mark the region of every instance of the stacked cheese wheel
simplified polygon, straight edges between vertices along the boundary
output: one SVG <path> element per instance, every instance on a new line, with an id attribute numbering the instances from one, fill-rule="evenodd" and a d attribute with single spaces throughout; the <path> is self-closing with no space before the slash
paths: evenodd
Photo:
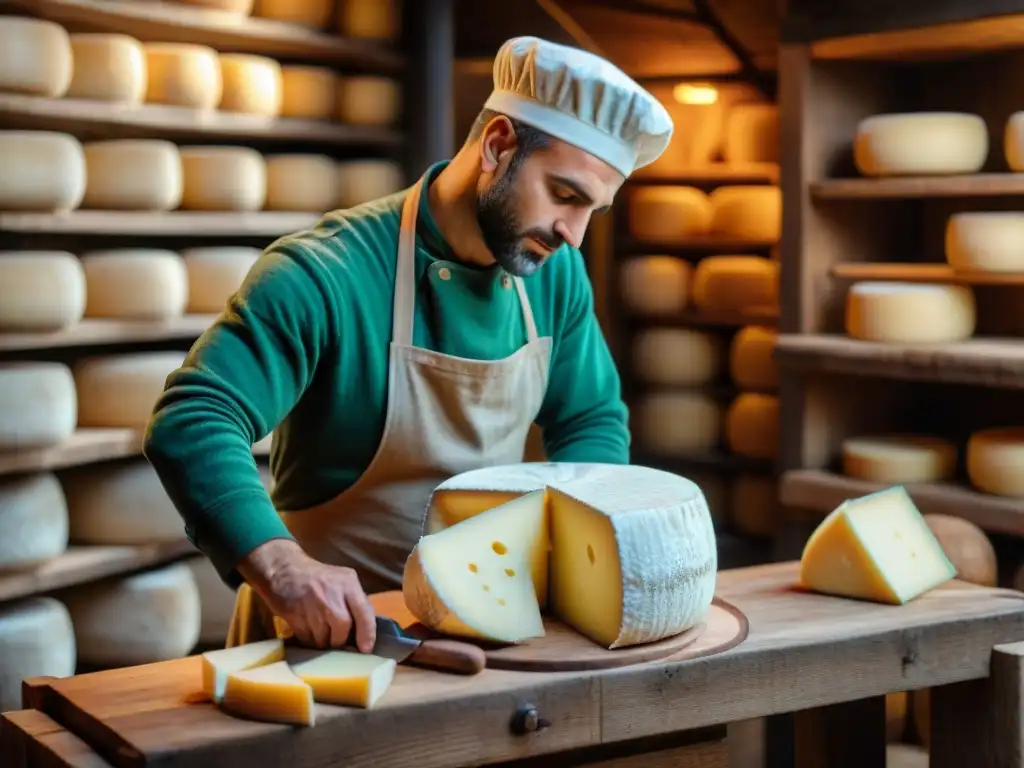
<path id="1" fill-rule="evenodd" d="M 845 328 L 847 335 L 854 339 L 893 344 L 931 344 L 955 342 L 970 338 L 976 332 L 977 310 L 974 294 L 970 286 L 945 284 L 927 284 L 896 282 L 866 281 L 852 284 L 847 292 L 845 311 Z"/>
<path id="2" fill-rule="evenodd" d="M 630 232 L 636 240 L 655 246 L 685 246 L 696 238 L 714 237 L 724 240 L 773 244 L 779 240 L 781 233 L 781 189 L 776 186 L 723 186 L 708 194 L 694 187 L 649 185 L 634 188 L 628 198 L 628 211 Z"/>

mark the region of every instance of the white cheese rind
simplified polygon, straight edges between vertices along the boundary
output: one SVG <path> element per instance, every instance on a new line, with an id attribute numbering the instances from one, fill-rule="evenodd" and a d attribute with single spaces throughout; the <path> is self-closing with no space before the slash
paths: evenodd
<path id="1" fill-rule="evenodd" d="M 6 569 L 21 568 L 61 554 L 66 550 L 69 538 L 68 508 L 60 483 L 52 473 L 38 473 L 0 477 L 0 572 Z"/>
<path id="2" fill-rule="evenodd" d="M 857 126 L 853 146 L 854 161 L 861 174 L 874 177 L 920 175 L 943 175 L 978 172 L 983 166 L 989 153 L 989 138 L 985 121 L 976 114 L 947 112 L 885 113 L 863 119 Z"/>
<path id="3" fill-rule="evenodd" d="M 856 339 L 889 343 L 932 343 L 961 341 L 973 335 L 976 325 L 976 306 L 974 294 L 969 286 L 868 281 L 856 283 L 848 289 L 845 311 L 845 328 L 847 335 Z"/>
<path id="4" fill-rule="evenodd" d="M 83 427 L 120 428 L 145 430 L 157 401 L 164 390 L 167 377 L 184 363 L 186 353 L 176 351 L 126 353 L 83 358 L 75 363 L 74 374 L 78 406 L 78 426 Z"/>
<path id="5" fill-rule="evenodd" d="M 0 332 L 52 332 L 75 325 L 83 318 L 86 304 L 86 279 L 80 260 L 72 254 L 64 251 L 0 251 Z"/>
<path id="6" fill-rule="evenodd" d="M 845 439 L 842 445 L 843 473 L 848 476 L 885 485 L 942 482 L 952 480 L 955 474 L 958 458 L 957 446 L 951 441 L 940 437 L 904 434 L 900 435 L 861 436 Z"/>
<path id="7" fill-rule="evenodd" d="M 169 211 L 177 207 L 182 200 L 183 184 L 182 166 L 177 146 L 171 142 L 157 139 L 124 139 L 86 143 L 84 147 L 87 177 L 86 190 L 82 203 L 83 208 L 95 209 Z"/>
<path id="8" fill-rule="evenodd" d="M 22 708 L 25 704 L 22 700 L 22 681 L 26 678 L 44 676 L 62 678 L 74 675 L 76 664 L 76 648 L 74 632 L 70 615 L 62 603 L 52 597 L 31 597 L 23 600 L 0 604 L 0 713 Z"/>
<path id="9" fill-rule="evenodd" d="M 71 81 L 74 65 L 69 35 L 62 26 L 47 20 L 15 16 L 0 16 L 0 91 L 16 92 L 45 97 L 56 98 L 64 96 Z"/>
<path id="10" fill-rule="evenodd" d="M 188 283 L 188 312 L 197 314 L 218 313 L 224 310 L 228 300 L 241 286 L 249 271 L 259 258 L 261 251 L 256 248 L 240 246 L 224 246 L 220 247 L 201 247 L 183 250 L 181 255 L 186 268 Z"/>
<path id="11" fill-rule="evenodd" d="M 185 263 L 177 252 L 155 249 L 126 249 L 86 252 L 81 258 L 86 278 L 87 296 L 85 315 L 92 318 L 102 318 L 144 320 L 165 320 L 182 316 L 188 303 L 188 279 Z"/>
<path id="12" fill-rule="evenodd" d="M 71 371 L 65 364 L 53 362 L 0 362 L 0 453 L 51 447 L 61 443 L 73 436 L 78 416 L 76 385 Z"/>
<path id="13" fill-rule="evenodd" d="M 66 98 L 98 100 L 130 105 L 140 105 L 145 98 L 148 76 L 145 51 L 141 43 L 128 35 L 113 33 L 81 33 L 71 35 L 71 43 L 74 59 L 73 76 L 66 94 Z"/>
<path id="14" fill-rule="evenodd" d="M 82 144 L 71 134 L 49 131 L 14 131 L 0 130 L 0 204 L 0 211 L 17 211 L 64 212 L 79 208 L 86 191 L 86 162 Z"/>

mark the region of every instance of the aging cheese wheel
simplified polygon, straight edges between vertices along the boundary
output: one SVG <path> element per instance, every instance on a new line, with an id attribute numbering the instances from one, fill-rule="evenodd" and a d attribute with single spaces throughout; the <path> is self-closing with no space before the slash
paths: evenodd
<path id="1" fill-rule="evenodd" d="M 722 407 L 712 397 L 697 391 L 655 392 L 641 399 L 634 409 L 635 428 L 644 451 L 665 456 L 704 453 L 715 449 L 720 443 L 723 419 Z"/>
<path id="2" fill-rule="evenodd" d="M 336 109 L 338 77 L 334 71 L 326 67 L 299 65 L 282 66 L 282 92 L 281 115 L 285 117 L 318 120 L 328 120 L 333 118 Z"/>
<path id="3" fill-rule="evenodd" d="M 87 170 L 87 185 L 82 207 L 93 209 L 166 211 L 176 208 L 181 203 L 183 187 L 182 165 L 177 146 L 169 141 L 151 139 L 123 139 L 88 143 L 84 147 Z"/>
<path id="4" fill-rule="evenodd" d="M 198 643 L 205 645 L 223 646 L 226 640 L 236 601 L 236 592 L 225 584 L 208 558 L 204 556 L 192 557 L 186 562 L 191 571 L 198 590 L 201 610 L 201 623 Z"/>
<path id="5" fill-rule="evenodd" d="M 656 385 L 690 387 L 704 386 L 717 380 L 723 372 L 725 359 L 724 344 L 720 336 L 702 331 L 680 328 L 649 328 L 638 333 L 633 342 L 633 372 L 638 381 Z"/>
<path id="6" fill-rule="evenodd" d="M 133 105 L 141 104 L 145 98 L 148 80 L 148 73 L 145 50 L 139 41 L 127 35 L 114 33 L 82 33 L 71 35 L 71 43 L 74 59 L 73 76 L 65 97 L 71 98 L 107 101 Z"/>
<path id="7" fill-rule="evenodd" d="M 920 435 L 881 435 L 849 438 L 843 441 L 842 448 L 843 473 L 847 476 L 886 485 L 942 482 L 952 480 L 955 474 L 958 457 L 956 444 L 943 438 Z"/>
<path id="8" fill-rule="evenodd" d="M 966 113 L 942 112 L 922 112 L 874 115 L 863 120 L 857 126 L 853 147 L 856 167 L 865 176 L 943 175 L 977 172 L 984 166 L 989 150 L 989 139 L 986 124 L 980 116 Z"/>
<path id="9" fill-rule="evenodd" d="M 850 287 L 846 298 L 845 317 L 846 334 L 856 339 L 892 343 L 933 343 L 959 341 L 972 337 L 976 326 L 976 306 L 973 292 L 969 286 L 888 282 L 859 282 Z"/>
<path id="10" fill-rule="evenodd" d="M 244 113 L 272 117 L 280 114 L 282 99 L 282 76 L 280 63 L 268 57 L 248 54 L 230 53 L 223 53 L 219 55 L 222 81 L 222 95 L 218 108 L 223 111 Z"/>
<path id="11" fill-rule="evenodd" d="M 886 740 L 889 744 L 900 742 L 906 729 L 909 696 L 906 691 L 887 694 L 885 700 L 886 724 Z M 901 768 L 899 763 L 894 765 L 889 757 L 888 768 Z"/>
<path id="12" fill-rule="evenodd" d="M 390 126 L 399 121 L 401 110 L 402 95 L 399 83 L 391 78 L 365 75 L 366 76 L 343 76 L 339 78 L 337 88 L 337 116 L 340 122 L 353 125 L 374 126 Z"/>
<path id="13" fill-rule="evenodd" d="M 998 583 L 998 566 L 996 553 L 990 540 L 980 527 L 964 519 L 942 514 L 925 514 L 923 518 L 939 542 L 944 552 L 957 571 L 957 578 L 970 583 L 988 587 L 996 587 Z"/>
<path id="14" fill-rule="evenodd" d="M 147 427 L 155 405 L 163 391 L 167 377 L 182 365 L 186 356 L 184 352 L 169 351 L 165 352 L 137 352 L 89 357 L 77 361 L 73 369 L 78 401 L 78 427 L 124 428 L 142 430 Z"/>
<path id="15" fill-rule="evenodd" d="M 54 362 L 0 362 L 0 453 L 55 446 L 69 439 L 74 433 L 77 420 L 77 402 L 75 384 L 71 371 L 65 364 Z"/>
<path id="16" fill-rule="evenodd" d="M 397 163 L 387 160 L 372 159 L 368 160 L 349 160 L 338 162 L 339 196 L 339 208 L 349 208 L 393 194 L 404 188 L 404 176 L 401 168 Z"/>
<path id="17" fill-rule="evenodd" d="M 986 493 L 1002 496 L 1017 497 L 1024 497 L 1024 427 L 1013 427 L 981 430 L 971 435 L 967 444 L 966 457 L 967 472 L 970 480 L 974 487 Z"/>
<path id="18" fill-rule="evenodd" d="M 144 43 L 148 76 L 146 102 L 209 110 L 216 108 L 221 101 L 223 86 L 220 62 L 217 51 L 207 46 L 177 43 Z"/>
<path id="19" fill-rule="evenodd" d="M 61 678 L 74 675 L 76 667 L 76 642 L 71 617 L 63 604 L 52 597 L 32 597 L 22 600 L 0 604 L 0 712 L 20 709 L 25 706 L 22 700 L 22 681 L 26 678 L 45 676 Z"/>
<path id="20" fill-rule="evenodd" d="M 773 357 L 778 335 L 776 329 L 760 326 L 746 326 L 736 333 L 731 344 L 729 359 L 730 376 L 738 388 L 748 391 L 772 393 L 777 389 L 779 380 L 778 369 Z"/>
<path id="21" fill-rule="evenodd" d="M 187 271 L 188 287 L 188 313 L 197 314 L 218 313 L 224 310 L 228 299 L 238 290 L 249 271 L 261 253 L 259 249 L 239 246 L 203 247 L 190 249 L 180 252 Z"/>
<path id="22" fill-rule="evenodd" d="M 678 257 L 655 255 L 635 257 L 626 261 L 621 268 L 620 283 L 624 308 L 631 313 L 650 316 L 672 314 L 682 311 L 689 304 L 692 268 L 689 262 Z"/>
<path id="23" fill-rule="evenodd" d="M 333 9 L 333 0 L 257 0 L 254 14 L 260 17 L 318 29 L 326 26 L 330 20 Z"/>
<path id="24" fill-rule="evenodd" d="M 779 402 L 777 397 L 758 393 L 742 393 L 733 402 L 727 412 L 725 422 L 725 435 L 728 448 L 733 453 L 754 459 L 773 460 L 777 457 L 779 448 L 780 423 Z"/>
<path id="25" fill-rule="evenodd" d="M 86 302 L 86 279 L 81 263 L 73 254 L 62 251 L 0 251 L 0 332 L 51 332 L 74 325 L 82 319 Z"/>
<path id="26" fill-rule="evenodd" d="M 956 270 L 976 270 L 996 272 L 1024 272 L 1024 256 L 1019 245 L 1024 241 L 1024 213 L 1013 211 L 992 212 L 963 212 L 954 214 L 948 219 L 945 234 L 945 253 L 947 262 Z"/>
<path id="27" fill-rule="evenodd" d="M 1019 111 L 1010 115 L 1005 124 L 1003 146 L 1005 158 L 1010 170 L 1016 172 L 1024 172 L 1024 111 Z"/>
<path id="28" fill-rule="evenodd" d="M 191 570 L 183 562 L 126 577 L 112 578 L 70 589 L 63 596 L 72 618 L 80 663 L 99 666 L 131 666 L 179 658 L 188 655 L 198 640 L 201 623 L 200 597 Z"/>
<path id="29" fill-rule="evenodd" d="M 338 176 L 335 162 L 330 156 L 309 154 L 267 156 L 266 200 L 264 206 L 266 210 L 324 212 L 335 209 L 338 199 Z"/>
<path id="30" fill-rule="evenodd" d="M 0 198 L 0 210 L 60 212 L 74 210 L 80 205 L 86 190 L 86 165 L 83 147 L 77 139 L 68 134 L 46 131 L 0 131 Z"/>
<path id="31" fill-rule="evenodd" d="M 692 292 L 694 304 L 701 308 L 737 312 L 775 309 L 778 305 L 778 288 L 779 264 L 763 257 L 728 255 L 706 257 L 701 260 L 694 271 Z"/>
<path id="32" fill-rule="evenodd" d="M 66 550 L 69 538 L 69 516 L 64 493 L 58 480 L 52 473 L 45 472 L 0 478 L 0 570 L 22 568 L 61 554 Z"/>
<path id="33" fill-rule="evenodd" d="M 401 15 L 398 0 L 336 0 L 338 28 L 341 34 L 346 36 L 384 41 L 395 41 L 398 37 L 401 27 Z"/>
<path id="34" fill-rule="evenodd" d="M 630 232 L 636 240 L 654 245 L 684 245 L 690 239 L 707 235 L 711 229 L 712 211 L 708 195 L 701 190 L 692 187 L 651 185 L 634 188 L 628 198 L 628 215 Z"/>
<path id="35" fill-rule="evenodd" d="M 726 119 L 722 152 L 725 162 L 734 164 L 755 163 L 778 163 L 780 154 L 779 114 L 777 105 L 770 104 L 742 103 L 731 106 Z"/>
<path id="36" fill-rule="evenodd" d="M 219 146 L 180 148 L 183 173 L 183 191 L 181 206 L 183 210 L 232 211 L 258 211 L 264 206 L 267 190 L 267 172 L 266 161 L 260 153 L 248 147 Z"/>
<path id="37" fill-rule="evenodd" d="M 16 16 L 0 16 L 0 91 L 15 92 L 54 98 L 64 96 L 71 81 L 74 64 L 69 34 L 61 25 L 45 20 Z"/>
<path id="38" fill-rule="evenodd" d="M 188 301 L 188 282 L 185 264 L 180 255 L 172 251 L 153 249 L 129 249 L 96 251 L 83 254 L 82 261 L 86 277 L 88 299 L 85 313 L 87 317 L 147 320 L 160 320 L 182 316 Z"/>
<path id="39" fill-rule="evenodd" d="M 736 185 L 719 187 L 713 191 L 709 197 L 711 216 L 710 230 L 712 234 L 723 238 L 773 243 L 780 239 L 782 222 L 782 200 L 781 189 L 777 186 Z"/>
<path id="40" fill-rule="evenodd" d="M 758 538 L 772 538 L 777 535 L 782 519 L 782 510 L 778 497 L 778 484 L 775 476 L 749 473 L 741 473 L 734 481 L 732 492 L 733 503 L 732 514 L 732 525 L 740 535 Z"/>

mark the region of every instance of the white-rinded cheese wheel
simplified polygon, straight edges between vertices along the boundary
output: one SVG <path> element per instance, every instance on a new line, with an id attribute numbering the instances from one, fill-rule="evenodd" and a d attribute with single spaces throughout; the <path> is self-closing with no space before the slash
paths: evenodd
<path id="1" fill-rule="evenodd" d="M 333 0 L 257 0 L 255 14 L 260 17 L 319 29 L 325 27 L 329 23 L 333 9 Z"/>
<path id="2" fill-rule="evenodd" d="M 66 550 L 69 538 L 69 516 L 65 496 L 56 477 L 51 472 L 0 478 L 0 570 L 24 567 L 61 554 Z"/>
<path id="3" fill-rule="evenodd" d="M 1024 171 L 1024 111 L 1019 111 L 1012 114 L 1007 120 L 1005 127 L 1003 144 L 1005 159 L 1011 171 L 1018 172 Z"/>
<path id="4" fill-rule="evenodd" d="M 866 176 L 939 175 L 977 172 L 982 168 L 988 156 L 989 140 L 986 124 L 980 116 L 966 113 L 941 112 L 879 114 L 862 120 L 857 126 L 853 147 L 855 164 L 860 173 Z"/>
<path id="5" fill-rule="evenodd" d="M 708 195 L 699 189 L 682 186 L 651 186 L 636 187 L 628 197 L 629 230 L 636 240 L 653 244 L 672 245 L 684 244 L 691 238 L 707 235 L 710 230 L 712 214 Z"/>
<path id="6" fill-rule="evenodd" d="M 732 491 L 732 524 L 738 534 L 758 538 L 772 538 L 777 535 L 782 519 L 782 511 L 778 496 L 778 485 L 775 476 L 746 473 L 742 473 L 735 478 Z"/>
<path id="7" fill-rule="evenodd" d="M 769 310 L 778 307 L 778 289 L 779 263 L 762 257 L 729 255 L 721 255 L 703 258 L 694 269 L 692 295 L 694 304 L 701 308 L 729 311 Z"/>
<path id="8" fill-rule="evenodd" d="M 1024 213 L 1013 211 L 997 211 L 993 212 L 963 212 L 954 214 L 948 219 L 945 234 L 945 254 L 947 262 L 956 270 L 979 270 L 997 272 L 1024 272 L 1024 253 L 1020 247 L 1024 239 Z"/>
<path id="9" fill-rule="evenodd" d="M 727 477 L 719 472 L 711 470 L 692 470 L 687 472 L 686 478 L 697 484 L 704 494 L 713 520 L 718 525 L 725 525 L 731 515 L 731 482 L 727 481 Z"/>
<path id="10" fill-rule="evenodd" d="M 178 0 L 178 2 L 210 8 L 217 10 L 244 16 L 249 16 L 252 12 L 255 4 L 255 0 Z"/>
<path id="11" fill-rule="evenodd" d="M 862 282 L 853 284 L 848 291 L 845 310 L 845 329 L 850 337 L 863 340 L 896 343 L 937 343 L 964 340 L 973 335 L 976 325 L 976 306 L 973 292 L 969 286 L 888 282 Z"/>
<path id="12" fill-rule="evenodd" d="M 72 588 L 65 593 L 64 599 L 72 618 L 80 663 L 102 666 L 127 666 L 151 663 L 183 657 L 190 652 L 198 640 L 201 623 L 201 613 L 199 593 L 190 568 L 183 562 L 126 577 L 113 578 Z"/>
<path id="13" fill-rule="evenodd" d="M 74 675 L 76 667 L 76 646 L 72 619 L 63 603 L 51 597 L 33 597 L 0 605 L 0 712 L 20 709 L 25 705 L 22 699 L 22 682 L 25 678 L 47 676 L 62 678 Z"/>
<path id="14" fill-rule="evenodd" d="M 1024 427 L 983 429 L 970 436 L 966 452 L 967 473 L 972 484 L 979 490 L 995 495 L 1013 497 L 1024 497 Z"/>
<path id="15" fill-rule="evenodd" d="M 702 453 L 716 448 L 720 442 L 723 415 L 721 405 L 705 393 L 686 391 L 654 393 L 643 398 L 635 408 L 636 430 L 644 451 L 662 455 L 672 455 Z"/>
<path id="16" fill-rule="evenodd" d="M 310 154 L 272 155 L 266 158 L 267 167 L 265 210 L 326 212 L 335 208 L 338 200 L 338 176 L 335 162 L 330 156 Z"/>
<path id="17" fill-rule="evenodd" d="M 238 289 L 261 253 L 259 249 L 241 246 L 229 247 L 204 247 L 188 249 L 181 253 L 186 268 L 188 281 L 188 312 L 197 314 L 218 313 L 224 309 L 227 301 Z"/>
<path id="18" fill-rule="evenodd" d="M 733 402 L 726 413 L 725 430 L 726 443 L 730 451 L 739 455 L 755 459 L 773 460 L 778 456 L 780 425 L 779 402 L 776 396 L 757 393 L 742 393 Z"/>
<path id="19" fill-rule="evenodd" d="M 629 312 L 650 316 L 679 313 L 689 304 L 692 268 L 688 261 L 678 257 L 654 255 L 631 258 L 622 265 L 620 275 L 621 293 L 624 306 Z"/>
<path id="20" fill-rule="evenodd" d="M 64 95 L 72 79 L 73 59 L 69 35 L 61 25 L 45 20 L 14 16 L 0 16 L 0 91 L 17 92 L 48 97 L 60 97 Z"/>
<path id="21" fill-rule="evenodd" d="M 718 379 L 723 371 L 725 358 L 723 341 L 718 335 L 696 330 L 677 328 L 648 328 L 638 333 L 633 342 L 633 372 L 638 381 L 656 385 L 694 387 L 706 385 Z"/>
<path id="22" fill-rule="evenodd" d="M 145 98 L 148 80 L 146 56 L 143 46 L 138 40 L 127 35 L 114 33 L 83 33 L 71 35 L 71 42 L 74 59 L 73 76 L 65 97 L 72 98 L 102 100 L 134 105 L 141 104 Z"/>
<path id="23" fill-rule="evenodd" d="M 222 95 L 218 108 L 223 111 L 235 112 L 275 117 L 280 114 L 282 98 L 282 76 L 280 64 L 275 60 L 265 56 L 233 53 L 221 53 L 220 58 L 222 85 Z"/>
<path id="24" fill-rule="evenodd" d="M 80 205 L 86 189 L 86 164 L 83 148 L 80 142 L 69 134 L 45 131 L 0 131 L 0 210 L 13 211 L 71 211 Z"/>
<path id="25" fill-rule="evenodd" d="M 401 27 L 401 16 L 398 6 L 398 0 L 337 0 L 337 18 L 339 31 L 342 35 L 360 38 L 391 41 L 397 40 Z"/>
<path id="26" fill-rule="evenodd" d="M 401 112 L 402 93 L 398 82 L 389 77 L 368 76 L 343 76 L 339 78 L 337 89 L 337 116 L 340 122 L 353 125 L 380 126 L 390 126 L 398 122 Z"/>
<path id="27" fill-rule="evenodd" d="M 223 646 L 225 642 L 235 606 L 236 592 L 225 584 L 208 558 L 204 556 L 190 558 L 186 562 L 192 573 L 199 594 L 201 610 L 201 625 L 199 637 L 199 644 Z"/>
<path id="28" fill-rule="evenodd" d="M 778 106 L 770 104 L 742 103 L 731 107 L 726 118 L 722 154 L 726 163 L 774 163 L 779 161 L 780 150 Z"/>
<path id="29" fill-rule="evenodd" d="M 90 357 L 77 361 L 73 369 L 78 401 L 78 426 L 83 427 L 146 429 L 156 403 L 163 391 L 167 377 L 184 363 L 185 352 L 168 351 L 128 353 Z"/>
<path id="30" fill-rule="evenodd" d="M 62 251 L 0 251 L 0 332 L 43 332 L 54 331 L 74 325 L 83 318 L 86 301 L 86 282 L 81 262 L 73 254 Z"/>
<path id="31" fill-rule="evenodd" d="M 393 161 L 376 159 L 342 161 L 338 163 L 339 193 L 339 208 L 349 208 L 393 194 L 401 190 L 404 185 L 404 176 L 401 167 Z"/>
<path id="32" fill-rule="evenodd" d="M 0 362 L 0 453 L 55 446 L 70 438 L 74 433 L 77 420 L 77 402 L 75 384 L 71 371 L 65 364 L 54 362 Z"/>
<path id="33" fill-rule="evenodd" d="M 776 242 L 781 238 L 782 215 L 782 198 L 780 186 L 735 185 L 716 188 L 709 197 L 711 212 L 711 233 L 720 237 L 763 242 Z"/>
<path id="34" fill-rule="evenodd" d="M 84 147 L 87 170 L 87 185 L 81 207 L 92 209 L 168 211 L 177 208 L 182 198 L 183 185 L 181 160 L 176 145 L 168 141 L 152 139 L 124 139 L 87 143 Z"/>
<path id="35" fill-rule="evenodd" d="M 262 208 L 266 197 L 267 185 L 267 174 L 266 161 L 260 153 L 248 147 L 218 146 L 197 147 L 180 148 L 184 181 L 181 208 L 185 210 L 235 211 L 256 211 Z"/>
<path id="36" fill-rule="evenodd" d="M 180 255 L 172 251 L 153 249 L 118 249 L 85 253 L 81 259 L 86 274 L 87 294 L 86 317 L 159 320 L 182 316 L 188 301 L 188 281 L 186 267 Z"/>
<path id="37" fill-rule="evenodd" d="M 731 345 L 729 359 L 730 377 L 741 390 L 771 393 L 777 389 L 779 380 L 778 369 L 773 357 L 778 335 L 776 329 L 760 326 L 748 326 L 741 329 L 734 337 Z"/>
<path id="38" fill-rule="evenodd" d="M 958 453 L 955 444 L 937 436 L 909 435 L 860 436 L 844 440 L 842 446 L 843 473 L 848 476 L 872 482 L 890 485 L 913 483 L 941 482 L 951 480 L 956 472 Z"/>
<path id="39" fill-rule="evenodd" d="M 223 90 L 223 83 L 218 52 L 208 46 L 176 43 L 144 43 L 148 75 L 146 97 L 147 102 L 201 109 L 215 109 L 220 102 Z"/>
<path id="40" fill-rule="evenodd" d="M 332 70 L 325 67 L 298 65 L 282 66 L 282 93 L 281 116 L 305 119 L 326 120 L 332 119 L 336 111 L 338 75 Z"/>

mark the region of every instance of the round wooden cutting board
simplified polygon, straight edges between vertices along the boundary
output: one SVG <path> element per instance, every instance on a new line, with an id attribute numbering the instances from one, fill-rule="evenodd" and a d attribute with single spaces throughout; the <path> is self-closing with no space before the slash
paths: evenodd
<path id="1" fill-rule="evenodd" d="M 703 622 L 680 634 L 657 642 L 611 650 L 606 649 L 558 620 L 547 616 L 544 620 L 546 635 L 517 645 L 497 645 L 459 637 L 485 649 L 488 668 L 523 671 L 569 671 L 619 667 L 646 662 L 665 660 L 679 661 L 707 656 L 731 649 L 745 640 L 748 630 L 747 620 L 739 610 L 716 597 Z M 401 591 L 391 591 L 371 595 L 370 600 L 377 614 L 393 619 L 410 633 L 423 639 L 440 636 L 418 622 L 407 609 Z"/>

